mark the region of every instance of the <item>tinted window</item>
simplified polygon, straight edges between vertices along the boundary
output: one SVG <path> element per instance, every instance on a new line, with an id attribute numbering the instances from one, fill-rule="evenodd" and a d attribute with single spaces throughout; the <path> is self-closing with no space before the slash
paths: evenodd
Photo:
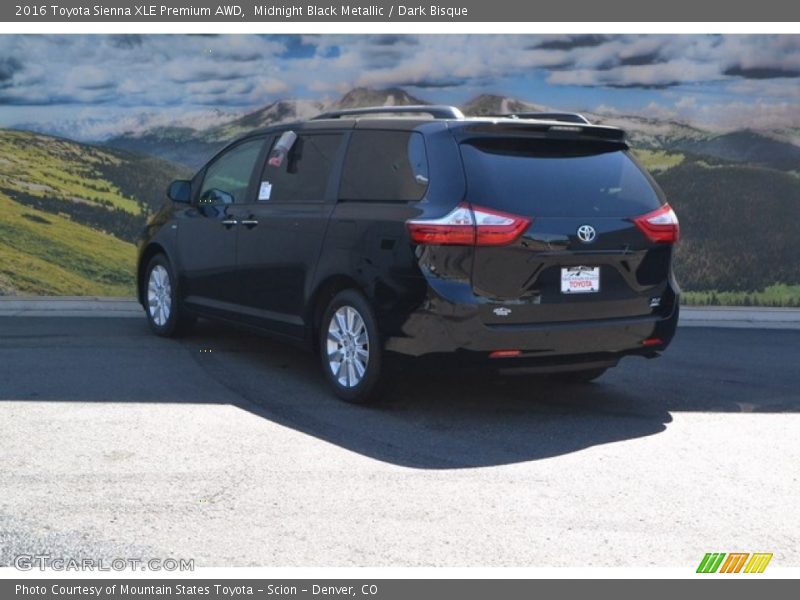
<path id="1" fill-rule="evenodd" d="M 304 202 L 323 201 L 329 178 L 342 138 L 341 134 L 310 134 L 298 136 L 285 159 L 277 166 L 268 163 L 264 169 L 259 197 L 260 201 L 283 202 L 288 201 Z"/>
<path id="2" fill-rule="evenodd" d="M 200 193 L 199 202 L 203 204 L 222 204 L 243 203 L 247 201 L 246 196 L 254 166 L 262 149 L 264 140 L 258 139 L 240 144 L 229 150 L 209 166 L 206 171 Z"/>
<path id="3" fill-rule="evenodd" d="M 341 200 L 360 201 L 416 201 L 423 197 L 427 188 L 428 178 L 428 165 L 423 135 L 414 132 L 390 131 L 357 131 L 352 134 L 343 171 L 339 196 Z"/>
<path id="4" fill-rule="evenodd" d="M 551 216 L 631 216 L 645 213 L 659 207 L 661 202 L 648 178 L 633 161 L 618 145 L 602 143 L 578 143 L 558 140 L 487 139 L 462 144 L 461 150 L 468 182 L 467 194 L 470 201 L 490 207 L 520 214 L 546 217 Z"/>

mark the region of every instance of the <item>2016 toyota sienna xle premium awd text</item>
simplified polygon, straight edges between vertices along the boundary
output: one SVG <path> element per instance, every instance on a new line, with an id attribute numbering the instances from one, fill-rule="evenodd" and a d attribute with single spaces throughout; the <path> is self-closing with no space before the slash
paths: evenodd
<path id="1" fill-rule="evenodd" d="M 678 289 L 672 273 L 673 245 L 679 238 L 678 220 L 653 180 L 631 157 L 621 129 L 593 125 L 577 114 L 525 114 L 467 119 L 453 107 L 423 106 L 343 110 L 249 134 L 226 147 L 190 180 L 171 184 L 168 201 L 147 226 L 139 245 L 138 293 L 154 333 L 173 336 L 198 317 L 224 319 L 305 344 L 318 352 L 325 375 L 340 398 L 357 403 L 372 399 L 386 359 L 392 355 L 448 357 L 500 367 L 523 366 L 576 381 L 591 381 L 626 356 L 656 357 L 671 342 L 678 318 Z"/>

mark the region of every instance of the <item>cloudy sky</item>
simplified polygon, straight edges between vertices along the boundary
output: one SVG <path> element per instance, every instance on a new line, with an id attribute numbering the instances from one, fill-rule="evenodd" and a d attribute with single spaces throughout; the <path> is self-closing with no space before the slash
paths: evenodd
<path id="1" fill-rule="evenodd" d="M 381 87 L 398 86 L 427 101 L 460 104 L 481 93 L 498 93 L 565 110 L 603 111 L 678 119 L 709 128 L 800 128 L 800 35 L 578 35 L 574 36 L 360 35 L 263 35 L 198 36 L 0 35 L 0 126 L 20 126 L 64 132 L 83 139 L 100 139 L 125 131 L 158 124 L 208 122 L 253 109 L 283 98 L 335 99 L 355 86 Z"/>

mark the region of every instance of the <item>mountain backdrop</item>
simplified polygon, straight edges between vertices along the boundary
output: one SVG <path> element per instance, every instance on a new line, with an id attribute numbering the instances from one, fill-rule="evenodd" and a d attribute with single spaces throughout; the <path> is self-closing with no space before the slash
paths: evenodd
<path id="1" fill-rule="evenodd" d="M 77 143 L 69 140 L 23 131 L 0 130 L 0 295 L 129 295 L 133 293 L 134 241 L 149 214 L 162 203 L 166 187 L 173 178 L 188 175 L 189 169 L 153 157 L 110 148 Z"/>
<path id="2" fill-rule="evenodd" d="M 0 294 L 130 295 L 133 291 L 134 238 L 151 212 L 164 200 L 164 190 L 171 179 L 187 176 L 231 140 L 244 133 L 278 123 L 308 118 L 325 110 L 366 106 L 427 104 L 426 98 L 416 97 L 403 89 L 358 87 L 331 101 L 280 99 L 254 111 L 175 125 L 138 128 L 95 143 L 84 143 L 33 131 L 0 130 Z M 593 122 L 625 127 L 636 155 L 660 183 L 681 220 L 682 240 L 678 247 L 676 269 L 680 283 L 687 290 L 752 291 L 776 284 L 800 285 L 800 263 L 795 256 L 800 225 L 800 137 L 796 130 L 744 128 L 720 132 L 672 119 L 649 118 L 597 110 L 583 113 Z M 546 104 L 501 95 L 481 94 L 460 106 L 467 116 L 554 109 Z"/>

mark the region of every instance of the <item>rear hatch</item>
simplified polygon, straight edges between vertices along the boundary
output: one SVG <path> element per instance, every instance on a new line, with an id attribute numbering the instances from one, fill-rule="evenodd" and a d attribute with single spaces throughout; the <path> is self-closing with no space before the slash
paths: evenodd
<path id="1" fill-rule="evenodd" d="M 460 145 L 467 181 L 467 200 L 475 211 L 481 207 L 530 219 L 528 228 L 513 244 L 475 247 L 472 281 L 473 292 L 486 301 L 481 305 L 482 317 L 487 324 L 521 324 L 539 322 L 563 322 L 643 316 L 666 311 L 667 287 L 673 240 L 653 241 L 634 220 L 664 208 L 663 195 L 649 176 L 632 160 L 623 141 L 557 136 L 465 136 Z"/>

